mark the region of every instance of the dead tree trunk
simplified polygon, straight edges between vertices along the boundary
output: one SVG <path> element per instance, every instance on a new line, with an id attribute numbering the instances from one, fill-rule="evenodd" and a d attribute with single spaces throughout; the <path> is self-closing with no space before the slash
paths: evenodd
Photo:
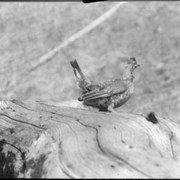
<path id="1" fill-rule="evenodd" d="M 174 122 L 162 118 L 158 118 L 153 121 L 153 118 L 147 119 L 140 115 L 120 113 L 113 113 L 97 112 L 84 109 L 64 106 L 57 106 L 36 102 L 22 102 L 14 100 L 12 101 L 0 101 L 0 177 L 51 178 L 176 178 L 180 177 L 180 126 Z"/>

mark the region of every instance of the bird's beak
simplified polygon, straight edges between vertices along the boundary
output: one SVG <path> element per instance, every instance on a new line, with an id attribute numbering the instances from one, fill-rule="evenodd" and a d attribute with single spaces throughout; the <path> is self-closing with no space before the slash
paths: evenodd
<path id="1" fill-rule="evenodd" d="M 135 68 L 140 67 L 140 65 L 138 64 L 136 64 Z"/>

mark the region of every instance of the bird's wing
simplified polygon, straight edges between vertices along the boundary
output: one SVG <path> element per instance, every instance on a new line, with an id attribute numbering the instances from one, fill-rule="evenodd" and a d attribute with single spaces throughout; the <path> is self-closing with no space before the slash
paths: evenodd
<path id="1" fill-rule="evenodd" d="M 97 89 L 93 89 L 92 91 L 88 92 L 82 96 L 83 100 L 86 101 L 94 100 L 100 98 L 104 98 L 109 97 L 115 94 L 120 94 L 126 91 L 128 88 L 127 84 L 122 81 L 117 81 L 112 82 L 109 82 L 109 84 L 106 83 L 104 87 L 103 85 Z"/>

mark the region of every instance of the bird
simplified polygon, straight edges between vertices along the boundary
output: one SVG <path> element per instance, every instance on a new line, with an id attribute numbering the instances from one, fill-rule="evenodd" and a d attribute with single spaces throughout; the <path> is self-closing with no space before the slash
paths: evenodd
<path id="1" fill-rule="evenodd" d="M 70 63 L 73 69 L 73 71 L 77 80 L 81 95 L 78 99 L 79 101 L 83 101 L 83 105 L 91 106 L 99 109 L 99 111 L 111 112 L 115 112 L 114 109 L 119 107 L 125 103 L 126 103 L 133 93 L 134 91 L 134 87 L 133 82 L 134 78 L 133 73 L 136 68 L 140 66 L 137 62 L 135 58 L 136 57 L 131 57 L 127 59 L 127 66 L 125 70 L 125 73 L 121 77 L 103 81 L 105 82 L 95 83 L 91 82 L 83 73 L 76 59 L 74 61 L 70 61 Z"/>

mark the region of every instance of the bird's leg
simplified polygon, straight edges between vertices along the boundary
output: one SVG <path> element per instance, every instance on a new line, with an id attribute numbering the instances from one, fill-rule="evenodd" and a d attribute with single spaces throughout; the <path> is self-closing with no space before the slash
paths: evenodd
<path id="1" fill-rule="evenodd" d="M 109 106 L 108 104 L 108 112 L 115 113 L 116 111 L 114 109 L 114 104 L 112 102 Z"/>

